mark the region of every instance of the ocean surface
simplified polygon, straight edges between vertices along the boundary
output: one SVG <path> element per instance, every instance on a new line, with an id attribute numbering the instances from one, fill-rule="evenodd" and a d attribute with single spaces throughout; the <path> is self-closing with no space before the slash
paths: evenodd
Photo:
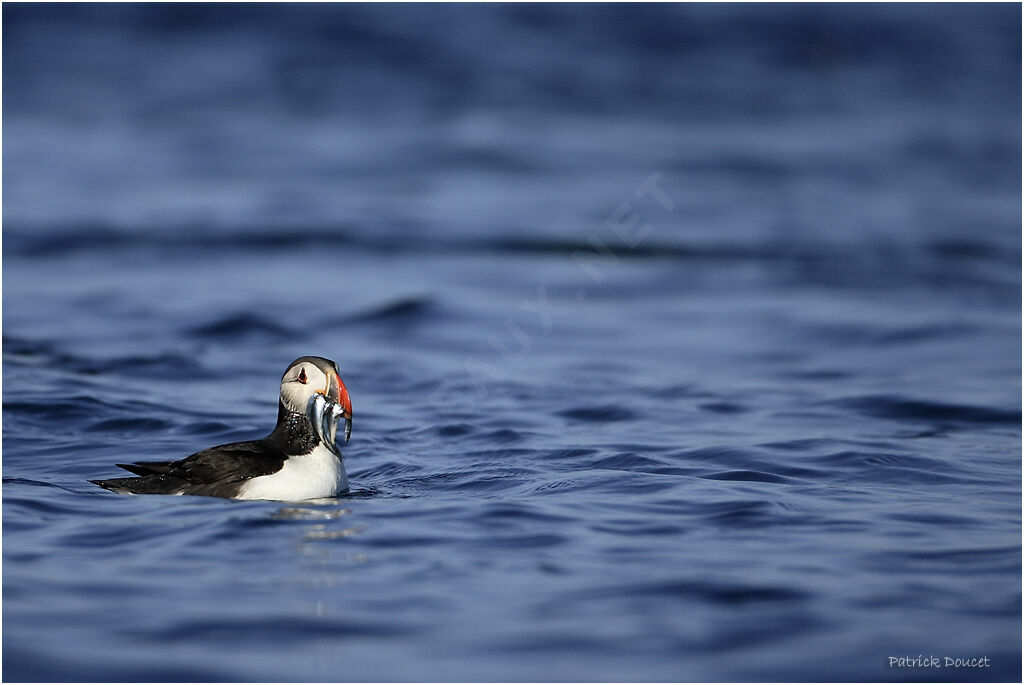
<path id="1" fill-rule="evenodd" d="M 1019 5 L 117 6 L 3 5 L 3 679 L 112 681 L 1021 680 L 1021 10 Z M 335 500 L 289 503 L 109 494 L 86 480 L 119 475 L 115 462 L 176 459 L 215 444 L 261 437 L 274 426 L 279 378 L 291 359 L 309 353 L 336 359 L 354 402 L 354 432 L 344 455 L 353 490 Z M 946 658 L 984 660 L 976 667 L 947 665 Z"/>

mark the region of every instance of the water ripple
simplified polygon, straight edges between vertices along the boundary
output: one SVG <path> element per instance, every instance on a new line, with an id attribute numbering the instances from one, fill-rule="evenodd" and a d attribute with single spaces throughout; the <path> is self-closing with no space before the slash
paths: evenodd
<path id="1" fill-rule="evenodd" d="M 1021 423 L 1022 415 L 1020 410 L 968 405 L 950 404 L 918 400 L 892 395 L 871 395 L 840 400 L 835 403 L 839 406 L 850 409 L 872 417 L 937 424 L 1006 424 L 1017 425 Z"/>
<path id="2" fill-rule="evenodd" d="M 286 340 L 293 336 L 294 332 L 288 328 L 264 316 L 250 312 L 238 312 L 218 317 L 210 322 L 189 328 L 186 332 L 190 335 L 199 338 L 218 340 L 230 340 L 251 337 L 263 337 L 271 339 Z"/>
<path id="3" fill-rule="evenodd" d="M 794 482 L 793 479 L 780 476 L 773 474 L 756 471 L 746 470 L 731 470 L 705 475 L 701 477 L 714 480 L 745 481 L 754 482 L 783 483 Z"/>
<path id="4" fill-rule="evenodd" d="M 577 421 L 602 423 L 609 422 L 627 421 L 636 418 L 635 412 L 620 406 L 610 405 L 603 405 L 599 406 L 583 406 L 559 411 L 558 415 Z"/>
<path id="5" fill-rule="evenodd" d="M 311 639 L 330 638 L 354 640 L 383 640 L 412 635 L 421 631 L 418 627 L 393 622 L 320 618 L 314 619 L 287 616 L 262 616 L 257 619 L 192 621 L 185 623 L 180 623 L 152 632 L 151 639 L 172 642 L 193 642 L 197 640 L 219 640 L 229 639 L 240 644 L 252 643 L 265 644 L 268 639 L 279 645 L 299 644 Z"/>

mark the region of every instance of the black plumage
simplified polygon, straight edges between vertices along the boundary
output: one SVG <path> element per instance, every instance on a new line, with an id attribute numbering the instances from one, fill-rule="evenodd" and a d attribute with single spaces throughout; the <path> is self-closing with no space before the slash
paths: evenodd
<path id="1" fill-rule="evenodd" d="M 279 406 L 277 426 L 271 434 L 261 440 L 232 443 L 205 449 L 180 460 L 164 462 L 140 462 L 116 465 L 139 476 L 89 481 L 106 489 L 120 493 L 143 494 L 189 494 L 231 498 L 237 496 L 240 487 L 249 479 L 275 473 L 281 469 L 288 457 L 306 454 L 313 450 L 320 442 L 305 415 L 288 411 L 282 402 Z"/>

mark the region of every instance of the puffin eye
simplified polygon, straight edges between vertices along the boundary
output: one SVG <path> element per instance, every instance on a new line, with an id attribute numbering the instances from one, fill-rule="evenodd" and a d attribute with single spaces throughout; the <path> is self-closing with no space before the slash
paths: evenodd
<path id="1" fill-rule="evenodd" d="M 298 381 L 304 384 L 308 383 L 307 382 L 307 376 L 304 368 L 302 369 L 301 369 L 298 377 Z"/>

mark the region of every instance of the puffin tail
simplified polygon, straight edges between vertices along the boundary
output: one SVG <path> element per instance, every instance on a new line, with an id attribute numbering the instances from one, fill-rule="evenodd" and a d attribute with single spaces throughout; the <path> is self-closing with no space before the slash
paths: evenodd
<path id="1" fill-rule="evenodd" d="M 110 491 L 119 494 L 180 494 L 187 483 L 174 478 L 169 478 L 163 475 L 152 475 L 143 477 L 131 477 L 96 480 L 88 481 Z"/>
<path id="2" fill-rule="evenodd" d="M 157 474 L 167 473 L 170 469 L 172 462 L 137 462 L 132 464 L 116 464 L 116 466 L 139 476 L 147 476 Z"/>
<path id="3" fill-rule="evenodd" d="M 123 494 L 133 493 L 132 481 L 138 481 L 138 478 L 114 478 L 116 479 L 94 480 L 89 480 L 89 482 L 116 493 Z"/>

